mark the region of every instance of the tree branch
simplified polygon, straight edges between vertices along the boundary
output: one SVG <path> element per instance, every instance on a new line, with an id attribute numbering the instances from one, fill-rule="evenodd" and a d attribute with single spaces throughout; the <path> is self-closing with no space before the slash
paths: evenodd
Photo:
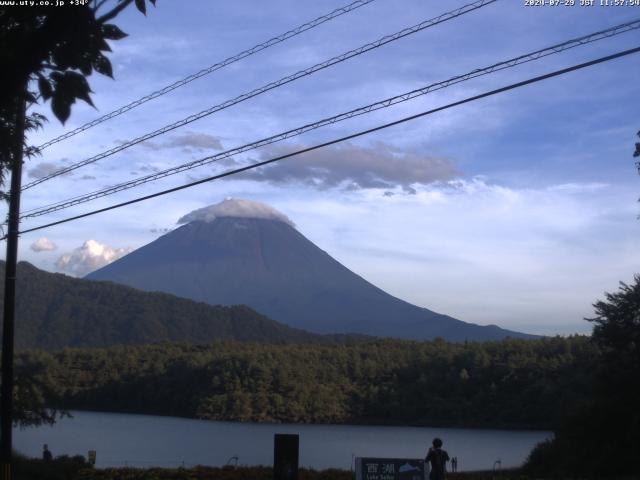
<path id="1" fill-rule="evenodd" d="M 132 3 L 135 0 L 123 0 L 122 2 L 107 13 L 97 18 L 97 22 L 104 23 L 114 18 Z"/>
<path id="2" fill-rule="evenodd" d="M 95 0 L 94 5 L 95 3 L 94 10 L 96 12 L 109 0 L 99 0 L 101 1 Z"/>

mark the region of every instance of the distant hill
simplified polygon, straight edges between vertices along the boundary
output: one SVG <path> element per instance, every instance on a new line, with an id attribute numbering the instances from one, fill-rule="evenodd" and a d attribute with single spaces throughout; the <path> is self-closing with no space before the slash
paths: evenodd
<path id="1" fill-rule="evenodd" d="M 225 305 L 243 304 L 290 326 L 317 333 L 353 333 L 418 340 L 440 337 L 450 341 L 479 340 L 495 340 L 507 337 L 530 338 L 535 336 L 507 330 L 494 325 L 482 326 L 466 322 L 416 306 L 392 296 L 368 282 L 338 262 L 303 236 L 286 216 L 267 205 L 251 201 L 229 199 L 219 204 L 192 212 L 180 220 L 186 224 L 87 276 L 90 280 L 109 280 L 149 291 L 161 291 L 203 302 Z"/>
<path id="2" fill-rule="evenodd" d="M 327 337 L 316 335 L 283 325 L 268 318 L 245 306 L 214 306 L 162 293 L 149 293 L 109 282 L 95 282 L 42 271 L 25 261 L 18 264 L 16 332 L 16 349 L 35 348 L 55 350 L 65 347 L 99 347 L 120 344 L 145 344 L 171 341 L 199 343 L 207 343 L 217 339 L 271 343 L 318 343 L 344 340 L 344 336 Z M 0 261 L 0 289 L 4 288 L 5 261 Z"/>

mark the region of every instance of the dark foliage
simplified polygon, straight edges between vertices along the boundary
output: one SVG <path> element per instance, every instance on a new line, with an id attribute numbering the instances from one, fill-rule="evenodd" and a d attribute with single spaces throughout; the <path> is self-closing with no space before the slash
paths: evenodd
<path id="1" fill-rule="evenodd" d="M 68 6 L 63 8 L 38 2 L 28 6 L 4 7 L 0 9 L 0 68 L 2 72 L 0 79 L 0 186 L 14 157 L 16 144 L 21 145 L 28 155 L 38 153 L 36 149 L 24 146 L 23 132 L 15 126 L 20 124 L 18 117 L 24 116 L 23 101 L 28 107 L 40 101 L 50 101 L 53 113 L 63 123 L 69 118 L 72 106 L 78 98 L 93 106 L 90 96 L 91 90 L 87 78 L 94 71 L 104 75 L 112 76 L 112 67 L 104 52 L 112 51 L 107 40 L 119 40 L 127 35 L 116 26 L 108 23 L 133 2 L 134 0 L 90 1 L 83 5 Z M 27 118 L 25 130 L 31 130 L 35 124 L 41 124 L 44 119 L 42 115 L 32 113 Z M 135 0 L 136 7 L 142 12 L 146 12 L 145 0 Z M 100 8 L 105 6 L 109 9 L 103 13 L 99 13 Z M 156 0 L 148 0 L 154 5 Z"/>
<path id="2" fill-rule="evenodd" d="M 352 423 L 531 428 L 551 428 L 566 409 L 584 403 L 589 394 L 591 366 L 598 352 L 584 336 L 533 341 L 507 340 L 498 342 L 455 344 L 441 341 L 421 342 L 381 340 L 344 345 L 273 345 L 221 342 L 206 346 L 175 344 L 113 347 L 108 349 L 67 349 L 54 354 L 40 353 L 61 402 L 53 406 L 68 408 L 183 416 L 219 420 L 268 422 Z"/>
<path id="3" fill-rule="evenodd" d="M 589 404 L 569 412 L 556 432 L 555 439 L 538 447 L 532 454 L 528 466 L 529 470 L 536 473 L 563 475 L 577 475 L 593 477 L 620 477 L 640 474 L 640 351 L 640 276 L 636 276 L 634 285 L 621 284 L 619 292 L 605 294 L 606 301 L 599 301 L 594 304 L 596 317 L 588 320 L 594 323 L 592 342 L 601 352 L 594 370 L 593 394 Z"/>
<path id="4" fill-rule="evenodd" d="M 195 468 L 185 469 L 171 469 L 153 468 L 149 469 L 119 468 L 96 470 L 85 470 L 79 473 L 75 480 L 211 480 L 273 480 L 273 469 L 269 467 L 243 467 L 239 468 L 225 467 L 221 468 L 200 466 Z M 301 468 L 298 476 L 298 480 L 354 480 L 354 473 L 349 471 L 331 469 L 320 471 Z"/>
<path id="5" fill-rule="evenodd" d="M 91 467 L 82 456 L 76 456 L 72 457 L 64 456 L 60 456 L 53 460 L 49 461 L 30 459 L 14 454 L 13 459 L 14 476 L 15 480 L 70 480 L 78 478 L 82 471 L 89 473 L 93 471 Z"/>
<path id="6" fill-rule="evenodd" d="M 13 417 L 14 423 L 22 427 L 55 423 L 57 418 L 66 415 L 65 410 L 60 410 L 52 406 L 61 402 L 61 398 L 57 392 L 57 387 L 49 372 L 47 357 L 38 352 L 29 352 L 14 360 L 14 413 Z"/>
<path id="7" fill-rule="evenodd" d="M 14 98 L 22 97 L 29 82 L 35 80 L 41 99 L 52 101 L 52 109 L 57 118 L 64 123 L 70 115 L 71 105 L 78 99 L 93 105 L 89 95 L 91 91 L 86 79 L 94 70 L 105 75 L 112 76 L 111 64 L 104 54 L 112 50 L 106 40 L 119 40 L 127 35 L 116 26 L 108 23 L 134 0 L 121 0 L 117 2 L 90 2 L 70 8 L 40 5 L 41 1 L 30 7 L 3 8 L 0 12 L 0 64 L 8 75 L 4 75 L 0 97 L 3 106 L 11 104 Z M 136 6 L 142 13 L 146 13 L 145 0 L 136 0 Z M 98 14 L 99 7 L 110 3 L 111 9 L 103 14 Z M 34 94 L 28 94 L 27 101 L 36 101 Z M 154 5 L 156 0 L 148 0 Z"/>
<path id="8" fill-rule="evenodd" d="M 60 458 L 53 462 L 45 463 L 39 460 L 21 461 L 19 465 L 20 470 L 16 472 L 16 480 L 159 480 L 273 480 L 273 468 L 264 466 L 248 467 L 211 467 L 199 466 L 192 468 L 167 469 L 159 468 L 140 469 L 136 468 L 115 468 L 99 469 L 87 468 L 87 465 L 80 462 L 80 458 L 74 457 L 75 464 Z M 447 478 L 451 480 L 497 480 L 508 479 L 528 480 L 521 472 L 512 470 L 506 470 L 498 472 L 469 472 L 448 474 Z M 345 470 L 329 469 L 320 471 L 306 468 L 299 468 L 298 480 L 355 480 L 354 472 Z M 63 471 L 67 476 L 61 475 Z"/>

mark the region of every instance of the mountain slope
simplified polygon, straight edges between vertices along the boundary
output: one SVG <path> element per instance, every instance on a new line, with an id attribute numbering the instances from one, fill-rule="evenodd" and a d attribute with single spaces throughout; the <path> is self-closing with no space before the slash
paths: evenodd
<path id="1" fill-rule="evenodd" d="M 212 304 L 245 304 L 287 325 L 318 333 L 355 333 L 413 339 L 428 339 L 438 337 L 453 341 L 498 339 L 508 336 L 527 338 L 531 336 L 493 326 L 481 326 L 464 322 L 410 304 L 386 293 L 352 272 L 309 241 L 288 222 L 271 215 L 267 218 L 252 218 L 248 215 L 232 216 L 237 213 L 227 205 L 222 214 L 203 216 L 186 216 L 192 221 L 107 266 L 88 275 L 89 279 L 113 281 L 149 291 L 162 291 Z"/>
<path id="2" fill-rule="evenodd" d="M 331 339 L 294 329 L 271 320 L 245 306 L 214 306 L 177 297 L 164 293 L 149 293 L 109 282 L 95 282 L 42 271 L 23 261 L 18 265 L 16 331 L 16 348 L 37 348 L 53 350 L 65 347 L 106 346 L 117 344 L 141 344 L 173 341 L 197 343 L 204 343 L 219 339 L 264 342 L 323 342 Z M 0 288 L 4 287 L 5 262 L 0 261 Z"/>

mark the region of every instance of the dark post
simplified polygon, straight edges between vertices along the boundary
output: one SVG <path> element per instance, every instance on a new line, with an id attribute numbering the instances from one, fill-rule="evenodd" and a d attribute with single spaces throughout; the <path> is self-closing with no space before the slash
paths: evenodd
<path id="1" fill-rule="evenodd" d="M 299 449 L 299 435 L 295 434 L 275 434 L 274 439 L 274 480 L 298 480 Z"/>
<path id="2" fill-rule="evenodd" d="M 11 161 L 11 188 L 9 202 L 6 260 L 4 302 L 2 352 L 2 381 L 0 393 L 0 456 L 2 480 L 9 480 L 13 479 L 12 470 L 12 430 L 13 408 L 13 387 L 14 383 L 13 370 L 15 295 L 18 236 L 20 205 L 21 179 L 23 158 L 25 118 L 26 111 L 24 99 L 20 98 L 17 103 L 15 122 L 13 153 Z"/>

